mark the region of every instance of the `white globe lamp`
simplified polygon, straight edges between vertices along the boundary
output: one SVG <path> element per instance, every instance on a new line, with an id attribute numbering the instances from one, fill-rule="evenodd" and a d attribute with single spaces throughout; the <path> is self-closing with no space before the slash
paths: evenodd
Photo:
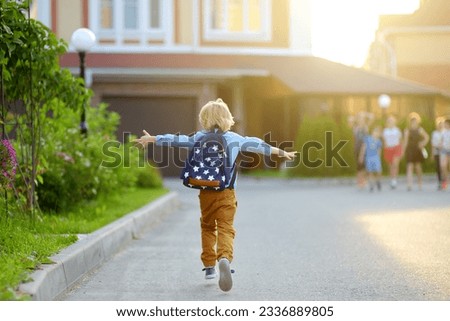
<path id="1" fill-rule="evenodd" d="M 390 96 L 386 94 L 383 94 L 378 97 L 378 104 L 382 111 L 382 120 L 385 121 L 386 119 L 386 110 L 390 107 L 391 103 L 391 98 Z"/>
<path id="2" fill-rule="evenodd" d="M 386 94 L 383 94 L 378 97 L 378 103 L 380 107 L 380 108 L 385 109 L 389 108 L 391 104 L 391 100 L 390 96 Z"/>
<path id="3" fill-rule="evenodd" d="M 87 52 L 95 45 L 96 37 L 95 35 L 90 29 L 86 28 L 80 28 L 76 30 L 72 34 L 71 38 L 71 42 L 77 52 Z"/>

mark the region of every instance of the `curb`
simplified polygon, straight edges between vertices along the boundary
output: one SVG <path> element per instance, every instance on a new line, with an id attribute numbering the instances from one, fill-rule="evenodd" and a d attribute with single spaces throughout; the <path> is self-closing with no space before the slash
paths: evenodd
<path id="1" fill-rule="evenodd" d="M 77 282 L 88 272 L 97 267 L 124 247 L 129 243 L 160 222 L 164 216 L 176 209 L 179 205 L 178 194 L 174 192 L 170 192 L 162 197 L 90 234 L 84 235 L 79 235 L 78 241 L 50 258 L 54 263 L 41 265 L 38 270 L 31 274 L 32 282 L 24 283 L 20 285 L 19 289 L 22 293 L 29 294 L 33 300 L 40 301 L 47 301 L 54 300 Z"/>

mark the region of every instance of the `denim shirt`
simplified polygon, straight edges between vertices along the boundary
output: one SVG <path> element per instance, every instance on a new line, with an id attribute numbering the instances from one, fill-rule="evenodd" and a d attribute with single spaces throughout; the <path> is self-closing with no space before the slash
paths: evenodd
<path id="1" fill-rule="evenodd" d="M 255 137 L 242 136 L 232 131 L 226 131 L 223 135 L 227 143 L 228 155 L 232 164 L 234 164 L 240 151 L 245 152 L 253 152 L 267 156 L 271 156 L 271 146 L 259 138 Z M 187 148 L 192 148 L 195 142 L 201 139 L 208 131 L 199 131 L 190 136 L 184 135 L 175 135 L 171 134 L 157 135 L 155 144 L 159 146 L 165 146 Z"/>

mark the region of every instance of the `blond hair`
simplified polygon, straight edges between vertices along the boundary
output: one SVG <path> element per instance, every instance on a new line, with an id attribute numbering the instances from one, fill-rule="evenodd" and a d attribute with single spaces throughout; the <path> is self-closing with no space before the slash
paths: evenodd
<path id="1" fill-rule="evenodd" d="M 421 121 L 421 118 L 419 114 L 415 112 L 411 112 L 408 116 L 408 120 L 411 122 L 414 118 L 420 125 Z"/>
<path id="2" fill-rule="evenodd" d="M 205 130 L 212 130 L 216 128 L 220 129 L 224 132 L 230 130 L 235 123 L 232 115 L 226 103 L 222 99 L 218 98 L 218 99 L 214 101 L 210 101 L 201 108 L 199 115 L 199 119 L 200 123 Z"/>
<path id="3" fill-rule="evenodd" d="M 439 126 L 439 124 L 444 123 L 446 119 L 445 117 L 441 116 L 439 117 L 437 117 L 435 121 L 436 126 Z"/>

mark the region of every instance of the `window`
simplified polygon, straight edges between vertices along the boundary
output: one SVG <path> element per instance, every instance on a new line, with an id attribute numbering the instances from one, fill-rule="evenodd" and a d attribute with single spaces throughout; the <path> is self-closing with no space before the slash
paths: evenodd
<path id="1" fill-rule="evenodd" d="M 100 7 L 101 5 L 100 13 L 101 11 L 101 19 L 100 17 L 101 24 L 101 28 L 104 29 L 112 29 L 113 27 L 113 4 L 112 0 L 101 0 Z"/>
<path id="2" fill-rule="evenodd" d="M 261 10 L 259 10 L 260 4 L 260 0 L 248 0 L 249 9 L 249 13 L 248 30 L 252 32 L 257 32 L 262 29 L 261 14 Z"/>
<path id="3" fill-rule="evenodd" d="M 256 41 L 266 41 L 270 40 L 270 33 L 271 23 L 270 10 L 271 0 L 204 0 L 205 36 L 206 40 L 233 40 Z"/>
<path id="4" fill-rule="evenodd" d="M 168 9 L 164 7 L 170 4 L 168 0 L 92 0 L 93 12 L 91 19 L 97 27 L 95 31 L 100 38 L 110 39 L 114 38 L 120 42 L 127 39 L 138 39 L 143 43 L 152 40 L 160 40 L 164 39 L 163 13 Z"/>
<path id="5" fill-rule="evenodd" d="M 139 23 L 138 8 L 139 10 L 137 0 L 123 0 L 124 23 L 124 25 L 125 29 L 132 30 L 138 29 Z"/>

